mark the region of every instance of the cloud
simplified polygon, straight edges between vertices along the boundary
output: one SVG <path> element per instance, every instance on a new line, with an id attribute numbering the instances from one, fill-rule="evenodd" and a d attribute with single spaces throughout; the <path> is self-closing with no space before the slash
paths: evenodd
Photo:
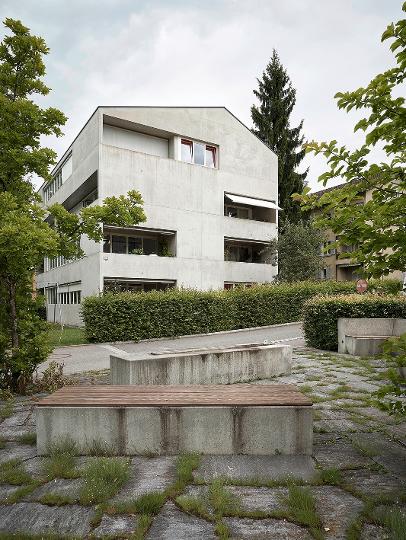
<path id="1" fill-rule="evenodd" d="M 297 90 L 297 102 L 293 115 L 293 123 L 304 118 L 304 132 L 307 139 L 325 140 L 336 139 L 356 146 L 360 139 L 352 131 L 357 115 L 348 115 L 336 109 L 333 95 L 340 90 L 350 90 L 366 84 L 374 75 L 390 66 L 392 61 L 387 45 L 380 43 L 380 36 L 387 24 L 401 17 L 401 0 L 357 0 L 314 0 L 307 2 L 300 0 L 261 0 L 187 1 L 73 0 L 66 2 L 51 0 L 21 0 L 17 2 L 6 0 L 3 6 L 3 15 L 19 18 L 35 33 L 43 36 L 52 50 L 47 60 L 47 81 L 54 91 L 44 102 L 62 109 L 69 118 L 63 139 L 48 138 L 47 142 L 61 155 L 97 105 L 225 105 L 245 123 L 250 126 L 250 107 L 254 101 L 253 90 L 275 47 Z M 322 158 L 306 157 L 306 165 L 310 166 L 309 181 L 312 187 L 317 186 L 316 177 L 324 171 Z"/>

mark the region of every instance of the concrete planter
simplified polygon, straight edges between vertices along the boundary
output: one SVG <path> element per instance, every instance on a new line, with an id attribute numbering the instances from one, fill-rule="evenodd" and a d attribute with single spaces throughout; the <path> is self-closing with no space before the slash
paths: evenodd
<path id="1" fill-rule="evenodd" d="M 232 349 L 223 349 L 158 355 L 141 358 L 128 354 L 110 356 L 111 380 L 112 384 L 157 385 L 214 384 L 230 384 L 238 382 L 247 382 L 259 379 L 269 378 L 283 374 L 290 374 L 291 368 L 292 348 L 287 345 L 271 345 L 267 346 L 251 346 Z"/>

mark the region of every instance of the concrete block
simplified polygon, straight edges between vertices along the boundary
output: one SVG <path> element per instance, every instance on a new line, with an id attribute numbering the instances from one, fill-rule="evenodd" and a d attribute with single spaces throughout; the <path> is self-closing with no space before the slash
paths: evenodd
<path id="1" fill-rule="evenodd" d="M 208 349 L 194 352 L 176 353 L 140 358 L 132 354 L 110 355 L 111 378 L 112 384 L 156 385 L 161 384 L 167 385 L 204 384 L 230 384 L 238 382 L 247 382 L 258 379 L 270 378 L 291 372 L 292 350 L 289 345 L 270 345 L 212 350 Z"/>
<path id="2" fill-rule="evenodd" d="M 184 452 L 196 452 L 204 454 L 238 454 L 261 455 L 281 454 L 292 455 L 301 454 L 310 455 L 312 451 L 312 409 L 308 406 L 234 406 L 129 407 L 89 406 L 76 407 L 62 406 L 42 406 L 37 408 L 37 450 L 39 455 L 46 455 L 49 450 L 49 445 L 67 437 L 75 441 L 81 454 L 89 454 L 91 442 L 99 441 L 107 445 L 114 454 L 124 455 L 143 454 L 148 453 L 172 455 Z"/>
<path id="3" fill-rule="evenodd" d="M 398 336 L 406 332 L 406 319 L 394 318 L 339 318 L 337 323 L 338 335 L 338 352 L 343 353 L 347 353 L 355 355 L 364 356 L 380 354 L 382 343 L 389 337 L 394 336 Z"/>

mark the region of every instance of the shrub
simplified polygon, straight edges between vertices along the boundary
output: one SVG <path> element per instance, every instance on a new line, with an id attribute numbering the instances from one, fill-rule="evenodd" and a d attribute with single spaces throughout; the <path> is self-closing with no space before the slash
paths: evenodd
<path id="1" fill-rule="evenodd" d="M 222 331 L 291 322 L 300 320 L 305 301 L 318 294 L 335 294 L 355 292 L 355 282 L 347 282 L 322 281 L 323 282 L 300 282 L 291 284 L 261 285 L 250 288 L 239 288 L 228 291 L 203 291 L 173 289 L 166 291 L 154 291 L 146 293 L 107 293 L 101 296 L 87 297 L 82 304 L 82 314 L 85 324 L 86 337 L 89 341 L 100 342 L 135 340 Z M 387 292 L 400 291 L 400 281 L 386 280 L 377 282 L 381 288 Z"/>
<path id="2" fill-rule="evenodd" d="M 341 317 L 352 318 L 378 318 L 383 317 L 392 318 L 406 318 L 406 297 L 390 295 L 384 296 L 367 294 L 363 295 L 351 294 L 353 295 L 318 296 L 311 299 L 306 302 L 303 309 L 303 321 L 304 333 L 307 344 L 313 347 L 326 350 L 337 350 L 338 346 L 337 319 Z"/>

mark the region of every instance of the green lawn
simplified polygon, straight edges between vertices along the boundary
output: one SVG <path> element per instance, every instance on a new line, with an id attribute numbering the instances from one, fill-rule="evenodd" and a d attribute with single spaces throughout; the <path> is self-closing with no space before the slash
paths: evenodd
<path id="1" fill-rule="evenodd" d="M 49 323 L 49 332 L 50 342 L 53 347 L 68 345 L 74 345 L 79 344 L 88 343 L 85 337 L 83 328 L 73 327 L 63 327 L 63 330 L 59 325 L 55 324 Z"/>

